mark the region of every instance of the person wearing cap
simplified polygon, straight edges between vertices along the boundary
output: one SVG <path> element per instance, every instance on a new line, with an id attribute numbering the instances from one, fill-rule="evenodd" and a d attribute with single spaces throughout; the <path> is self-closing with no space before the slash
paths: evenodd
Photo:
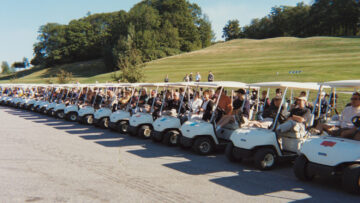
<path id="1" fill-rule="evenodd" d="M 246 99 L 245 98 L 246 94 L 246 90 L 244 89 L 239 89 L 235 91 L 237 97 L 233 102 L 233 111 L 242 111 L 242 115 L 247 118 L 249 118 L 250 110 L 250 104 L 248 100 Z M 241 108 L 244 107 L 243 109 Z"/>
<path id="2" fill-rule="evenodd" d="M 360 135 L 356 135 L 358 134 L 358 128 L 355 127 L 352 121 L 352 119 L 356 116 L 360 116 L 360 92 L 356 92 L 352 94 L 350 106 L 345 107 L 341 114 L 340 119 L 340 125 L 338 126 L 332 126 L 320 123 L 316 128 L 319 131 L 318 134 L 322 134 L 323 131 L 325 131 L 329 134 L 335 136 L 339 136 L 345 138 L 352 138 L 360 140 Z"/>
<path id="3" fill-rule="evenodd" d="M 237 97 L 238 98 L 233 101 L 233 109 L 230 114 L 224 116 L 218 121 L 216 130 L 219 131 L 227 124 L 235 121 L 239 124 L 244 123 L 246 123 L 246 121 L 249 117 L 250 108 L 250 104 L 248 100 L 246 100 L 245 95 L 246 97 L 246 93 L 245 89 L 239 89 L 235 91 L 237 93 Z"/>
<path id="4" fill-rule="evenodd" d="M 306 124 L 311 118 L 311 111 L 306 106 L 307 98 L 305 97 L 297 97 L 296 100 L 296 106 L 292 109 L 290 110 L 290 114 L 286 122 L 283 123 L 278 126 L 277 131 L 279 133 L 284 133 L 289 131 L 296 126 L 300 127 L 303 130 L 307 129 L 306 128 Z"/>

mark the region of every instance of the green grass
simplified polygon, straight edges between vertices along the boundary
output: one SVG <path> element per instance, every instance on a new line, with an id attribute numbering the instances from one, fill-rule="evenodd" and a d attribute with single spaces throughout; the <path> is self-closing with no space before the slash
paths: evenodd
<path id="1" fill-rule="evenodd" d="M 213 71 L 216 80 L 240 81 L 249 83 L 253 82 L 272 81 L 311 81 L 318 82 L 347 79 L 358 79 L 360 76 L 360 38 L 317 37 L 307 38 L 285 37 L 261 40 L 240 39 L 214 45 L 205 49 L 166 58 L 147 63 L 145 69 L 145 82 L 161 82 L 167 73 L 171 82 L 181 81 L 186 73 L 194 72 L 192 73 L 200 72 L 205 81 L 209 70 Z M 111 73 L 103 73 L 104 65 L 101 60 L 93 60 L 95 61 L 82 62 L 49 68 L 50 69 L 29 70 L 27 73 L 18 73 L 18 79 L 11 81 L 18 83 L 34 83 L 47 82 L 50 76 L 54 76 L 60 67 L 73 72 L 74 79 L 83 83 L 92 83 L 96 81 L 103 82 L 112 80 Z M 0 82 L 10 82 L 11 76 L 0 77 Z M 300 70 L 303 72 L 298 75 L 288 74 L 292 70 Z M 25 74 L 24 78 L 19 76 Z M 52 81 L 57 81 L 53 77 Z"/>

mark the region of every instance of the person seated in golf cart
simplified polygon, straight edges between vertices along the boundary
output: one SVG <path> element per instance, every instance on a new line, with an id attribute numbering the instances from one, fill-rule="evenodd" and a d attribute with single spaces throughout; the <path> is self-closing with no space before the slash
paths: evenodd
<path id="1" fill-rule="evenodd" d="M 139 107 L 145 107 L 143 106 L 147 103 L 148 97 L 145 87 L 143 90 L 142 88 L 141 94 L 139 100 L 139 104 L 138 102 Z"/>
<path id="2" fill-rule="evenodd" d="M 249 127 L 253 127 L 264 128 L 266 129 L 271 128 L 272 125 L 275 119 L 279 109 L 281 103 L 282 97 L 278 96 L 275 96 L 273 99 L 273 105 L 271 105 L 266 109 L 263 111 L 262 116 L 263 119 L 258 121 L 249 121 L 247 125 Z M 285 122 L 288 114 L 287 110 L 283 105 L 281 109 L 281 111 L 278 118 L 278 122 L 281 124 Z"/>
<path id="3" fill-rule="evenodd" d="M 299 132 L 301 134 L 305 133 L 306 126 L 309 121 L 310 121 L 311 117 L 311 113 L 310 109 L 306 107 L 307 99 L 306 97 L 297 97 L 296 100 L 296 106 L 290 110 L 290 114 L 286 122 L 283 123 L 278 126 L 276 131 L 279 135 L 284 134 L 291 131 L 292 130 Z"/>
<path id="4" fill-rule="evenodd" d="M 131 92 L 127 91 L 125 91 L 124 94 L 124 96 L 119 99 L 118 104 L 118 108 L 121 109 L 125 109 L 127 105 L 131 98 Z"/>
<path id="5" fill-rule="evenodd" d="M 214 101 L 211 98 L 211 92 L 209 90 L 205 90 L 203 93 L 203 102 L 200 108 L 199 113 L 202 114 L 202 119 L 205 121 L 210 121 L 213 110 L 214 105 Z"/>
<path id="6" fill-rule="evenodd" d="M 329 134 L 333 136 L 337 136 L 345 138 L 353 138 L 355 137 L 357 133 L 357 129 L 354 125 L 352 121 L 353 117 L 360 116 L 360 92 L 356 92 L 352 94 L 350 106 L 345 107 L 345 108 L 342 112 L 340 118 L 340 122 L 339 126 L 336 126 L 324 124 L 320 124 L 317 126 L 317 130 L 319 130 L 318 134 L 322 134 L 323 131 L 325 131 Z"/>
<path id="7" fill-rule="evenodd" d="M 250 109 L 250 105 L 249 101 L 245 98 L 246 94 L 246 90 L 244 89 L 237 89 L 239 90 L 235 91 L 237 93 L 237 97 L 233 102 L 230 114 L 227 114 L 222 117 L 217 124 L 217 129 L 215 130 L 219 131 L 226 125 L 230 123 L 231 123 L 235 124 L 234 128 L 236 127 L 240 127 L 240 125 L 247 122 L 249 118 Z"/>
<path id="8" fill-rule="evenodd" d="M 153 112 L 154 110 L 153 114 L 155 117 L 159 117 L 160 115 L 161 102 L 160 98 L 161 96 L 157 94 L 156 90 L 152 90 L 150 96 L 152 96 L 148 99 L 146 104 L 150 106 L 150 108 L 151 108 L 151 107 L 154 101 L 154 103 Z M 149 108 L 149 113 L 150 111 L 151 109 L 150 110 Z"/>
<path id="9" fill-rule="evenodd" d="M 107 90 L 107 96 L 106 94 L 107 99 L 104 102 L 105 106 L 109 107 L 110 109 L 114 111 L 117 103 L 116 96 L 116 94 L 111 90 Z"/>
<path id="10" fill-rule="evenodd" d="M 191 101 L 191 109 L 193 114 L 199 114 L 201 106 L 202 106 L 203 101 L 200 97 L 200 94 L 201 93 L 197 92 L 193 95 L 195 95 L 193 99 Z"/>
<path id="11" fill-rule="evenodd" d="M 165 108 L 165 110 L 170 111 L 173 109 L 176 109 L 174 110 L 178 111 L 180 107 L 180 109 L 180 110 L 181 111 L 176 113 L 181 113 L 181 114 L 185 113 L 186 110 L 185 103 L 182 103 L 181 109 L 180 106 L 181 105 L 180 94 L 179 92 L 174 92 L 173 95 L 173 99 L 169 101 Z"/>

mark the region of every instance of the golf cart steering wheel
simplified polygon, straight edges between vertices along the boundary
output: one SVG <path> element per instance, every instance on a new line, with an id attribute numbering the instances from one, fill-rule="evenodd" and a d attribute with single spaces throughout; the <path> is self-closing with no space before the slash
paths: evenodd
<path id="1" fill-rule="evenodd" d="M 354 125 L 355 126 L 359 128 L 360 128 L 360 116 L 355 116 L 352 118 L 352 122 Z"/>

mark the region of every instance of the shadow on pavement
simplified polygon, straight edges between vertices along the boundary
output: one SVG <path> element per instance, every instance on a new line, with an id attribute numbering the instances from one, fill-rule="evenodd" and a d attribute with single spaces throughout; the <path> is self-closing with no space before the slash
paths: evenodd
<path id="1" fill-rule="evenodd" d="M 168 147 L 158 143 L 154 143 L 150 140 L 146 140 L 117 133 L 111 131 L 69 122 L 38 114 L 33 112 L 11 109 L 6 108 L 6 112 L 13 115 L 19 116 L 37 123 L 41 123 L 80 137 L 86 140 L 90 140 L 105 147 L 141 146 L 143 149 L 131 150 L 126 151 L 142 158 L 155 158 L 172 157 L 174 161 L 163 164 L 164 166 L 183 173 L 191 175 L 208 175 L 210 182 L 247 195 L 254 196 L 266 195 L 265 196 L 281 198 L 286 202 L 299 201 L 310 202 L 321 201 L 325 199 L 329 199 L 328 195 L 334 193 L 330 199 L 334 202 L 346 202 L 350 201 L 355 202 L 359 202 L 359 197 L 350 195 L 342 191 L 340 180 L 335 178 L 316 179 L 312 182 L 302 182 L 297 180 L 294 176 L 292 171 L 291 164 L 286 163 L 281 164 L 271 171 L 259 171 L 254 168 L 252 162 L 236 163 L 229 162 L 223 154 L 217 154 L 209 156 L 203 156 L 197 155 L 189 150 L 185 150 L 175 147 Z M 285 191 L 308 195 L 310 197 L 300 200 L 286 198 L 286 195 L 276 193 Z M 180 162 L 178 158 L 186 158 Z M 226 175 L 218 174 L 226 171 Z"/>

